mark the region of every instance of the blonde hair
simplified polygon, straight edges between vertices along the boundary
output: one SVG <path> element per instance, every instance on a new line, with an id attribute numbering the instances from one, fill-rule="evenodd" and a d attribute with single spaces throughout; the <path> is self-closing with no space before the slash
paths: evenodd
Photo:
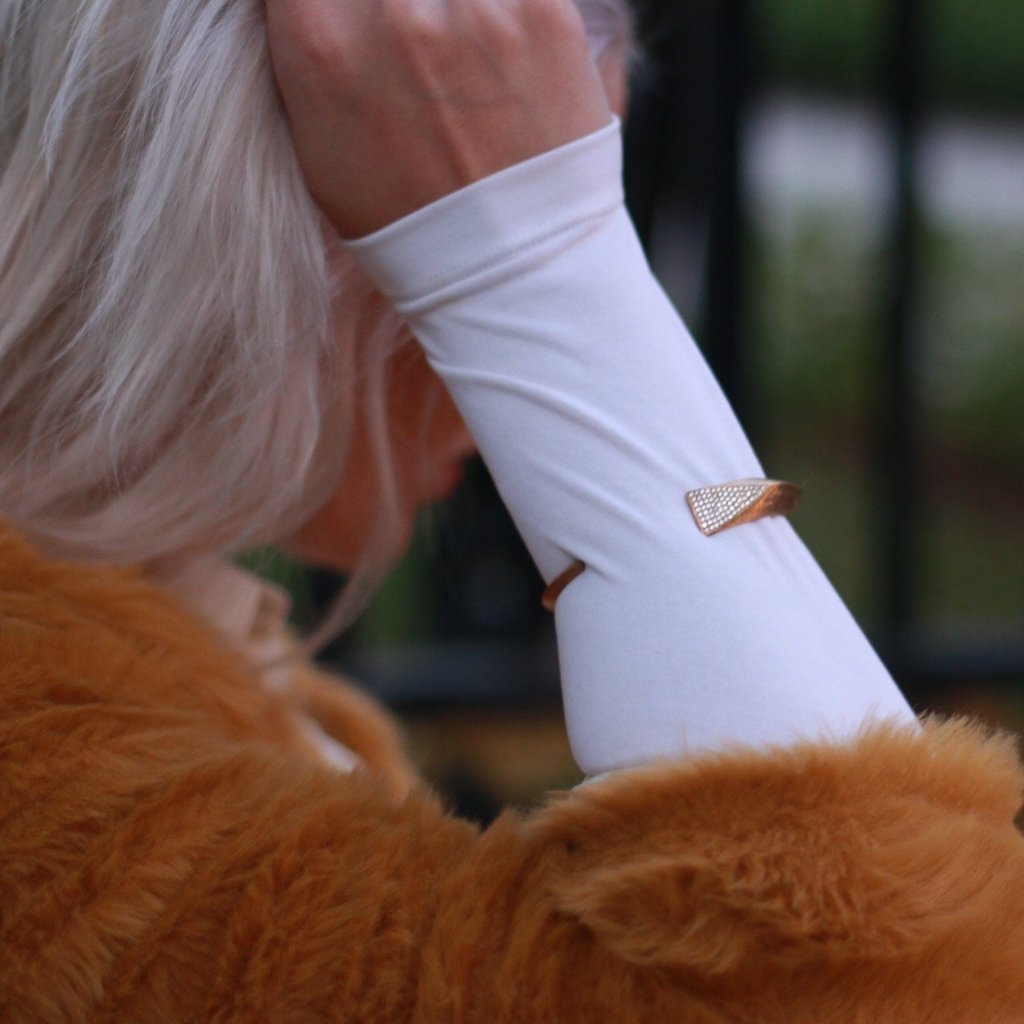
<path id="1" fill-rule="evenodd" d="M 395 510 L 386 441 L 385 362 L 405 331 L 352 263 L 332 249 L 332 234 L 307 194 L 271 72 L 260 0 L 0 0 L 0 511 L 52 555 L 124 565 L 238 550 L 279 539 L 297 527 L 326 499 L 344 467 L 357 408 L 369 417 L 385 503 Z M 599 54 L 624 25 L 620 0 L 579 0 Z M 378 541 L 390 532 L 385 508 Z"/>
<path id="2" fill-rule="evenodd" d="M 582 17 L 590 45 L 591 52 L 597 62 L 601 63 L 613 57 L 619 57 L 627 61 L 633 56 L 633 19 L 630 9 L 623 0 L 574 0 Z"/>
<path id="3" fill-rule="evenodd" d="M 270 70 L 261 3 L 232 0 L 168 0 L 160 5 L 122 0 L 4 0 L 0 16 L 0 509 L 46 549 L 71 558 L 119 563 L 145 561 L 186 551 L 237 548 L 279 537 L 324 497 L 331 473 L 312 481 L 311 468 L 323 464 L 322 414 L 330 392 L 335 409 L 337 463 L 347 448 L 346 402 L 336 392 L 354 384 L 356 352 L 336 343 L 334 327 L 346 290 L 365 294 L 369 287 L 331 274 L 324 225 L 304 186 Z"/>

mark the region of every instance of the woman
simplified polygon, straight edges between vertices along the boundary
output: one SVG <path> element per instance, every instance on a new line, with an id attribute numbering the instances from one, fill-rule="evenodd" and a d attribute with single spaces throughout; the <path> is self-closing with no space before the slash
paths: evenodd
<path id="1" fill-rule="evenodd" d="M 4 150 L 0 200 L 0 445 L 0 582 L 2 1003 L 4 1020 L 1011 1021 L 1024 995 L 1024 929 L 1014 900 L 1024 878 L 1024 852 L 1012 824 L 1021 778 L 1011 746 L 963 724 L 914 726 L 900 697 L 781 516 L 753 518 L 770 487 L 731 414 L 645 269 L 621 215 L 614 122 L 625 38 L 613 32 L 598 73 L 574 7 L 563 1 L 270 0 L 266 8 L 236 0 L 166 0 L 161 4 L 8 0 L 0 8 Z M 413 506 L 443 490 L 468 442 L 461 420 L 390 307 L 409 323 L 482 447 L 553 594 L 573 750 L 594 780 L 526 819 L 507 814 L 483 834 L 450 816 L 411 778 L 380 712 L 285 659 L 269 596 L 217 566 L 224 554 L 270 539 L 370 579 L 400 544 Z M 758 494 L 715 536 L 701 510 L 740 480 Z M 620 9 L 582 3 L 585 16 L 619 25 Z M 288 120 L 283 119 L 267 53 L 266 29 Z"/>

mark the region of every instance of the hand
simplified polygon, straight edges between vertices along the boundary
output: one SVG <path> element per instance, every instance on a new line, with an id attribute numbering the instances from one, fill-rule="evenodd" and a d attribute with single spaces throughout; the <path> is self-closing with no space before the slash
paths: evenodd
<path id="1" fill-rule="evenodd" d="M 589 54 L 581 20 L 571 0 L 266 0 L 270 46 L 275 72 L 291 125 L 295 147 L 313 197 L 343 237 L 366 235 L 443 196 L 492 173 L 595 131 L 610 121 L 610 111 L 601 80 Z"/>

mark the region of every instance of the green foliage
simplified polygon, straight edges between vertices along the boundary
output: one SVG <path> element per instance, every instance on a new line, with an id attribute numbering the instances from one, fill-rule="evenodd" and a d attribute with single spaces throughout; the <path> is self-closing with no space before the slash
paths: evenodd
<path id="1" fill-rule="evenodd" d="M 880 87 L 889 15 L 894 5 L 884 0 L 762 0 L 754 9 L 765 69 L 770 81 L 839 92 L 874 92 Z M 1024 7 L 1016 0 L 924 0 L 921 26 L 926 46 L 928 90 L 934 101 L 946 105 L 979 107 L 1008 111 L 1024 111 Z"/>
<path id="2" fill-rule="evenodd" d="M 922 613 L 929 618 L 1018 615 L 1024 606 L 1024 523 L 1020 516 L 1024 471 L 1024 236 L 992 229 L 931 229 L 923 237 L 924 281 L 915 390 L 926 493 L 919 538 L 926 557 Z M 769 472 L 802 482 L 807 498 L 794 521 L 841 592 L 862 619 L 871 621 L 877 582 L 868 576 L 869 552 L 879 524 L 869 473 L 877 438 L 873 416 L 879 369 L 881 300 L 879 245 L 851 215 L 835 209 L 806 210 L 787 230 L 759 238 L 756 263 L 759 285 L 756 305 L 760 406 L 769 413 L 762 450 Z"/>
<path id="3" fill-rule="evenodd" d="M 934 0 L 934 23 L 931 32 L 931 55 L 932 77 L 940 99 L 995 108 L 1024 110 L 1024 8 L 1018 0 Z"/>
<path id="4" fill-rule="evenodd" d="M 846 91 L 865 88 L 877 78 L 876 62 L 882 31 L 881 15 L 883 10 L 880 0 L 763 0 L 753 9 L 766 71 L 771 78 L 789 83 Z"/>

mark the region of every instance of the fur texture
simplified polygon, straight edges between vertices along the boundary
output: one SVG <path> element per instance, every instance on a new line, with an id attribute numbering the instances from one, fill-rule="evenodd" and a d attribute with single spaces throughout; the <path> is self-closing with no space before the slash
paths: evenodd
<path id="1" fill-rule="evenodd" d="M 1009 1022 L 1024 1019 L 1024 844 L 1012 825 L 1022 779 L 1012 744 L 963 723 L 929 724 L 920 736 L 877 728 L 848 746 L 810 745 L 764 754 L 743 750 L 626 772 L 559 797 L 533 816 L 506 815 L 484 833 L 445 814 L 435 796 L 411 782 L 390 728 L 371 704 L 332 697 L 320 678 L 307 674 L 291 698 L 269 697 L 214 637 L 167 598 L 127 574 L 45 562 L 9 530 L 0 531 L 0 1019 L 17 1024 L 204 1022 L 597 1022 L 830 1022 Z M 312 758 L 293 722 L 296 705 L 314 711 L 326 727 L 366 756 L 374 771 L 339 776 Z"/>

